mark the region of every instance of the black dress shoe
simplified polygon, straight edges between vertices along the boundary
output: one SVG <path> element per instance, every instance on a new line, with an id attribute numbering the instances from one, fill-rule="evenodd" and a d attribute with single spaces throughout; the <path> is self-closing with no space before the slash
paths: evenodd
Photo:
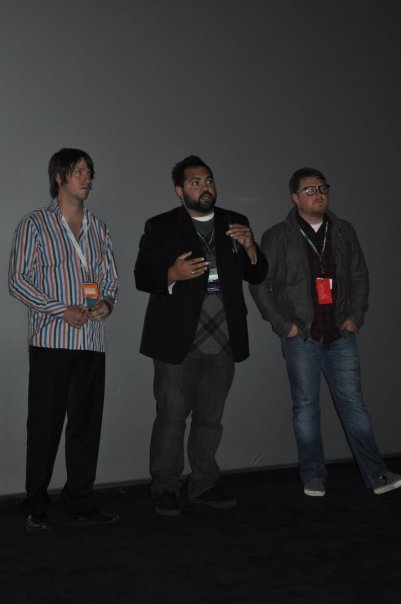
<path id="1" fill-rule="evenodd" d="M 236 499 L 228 495 L 216 487 L 209 488 L 210 489 L 195 497 L 190 497 L 189 500 L 190 502 L 207 506 L 218 509 L 226 509 L 235 507 L 237 503 Z"/>
<path id="2" fill-rule="evenodd" d="M 51 526 L 48 518 L 46 513 L 31 513 L 26 518 L 26 529 L 30 531 L 38 531 L 51 530 Z"/>
<path id="3" fill-rule="evenodd" d="M 181 514 L 181 508 L 176 493 L 171 491 L 165 491 L 159 495 L 154 498 L 155 510 L 158 514 L 166 516 L 177 516 Z"/>
<path id="4" fill-rule="evenodd" d="M 95 508 L 90 509 L 90 510 L 83 512 L 71 514 L 66 513 L 69 519 L 83 524 L 107 524 L 115 522 L 119 520 L 119 515 L 115 513 L 114 514 L 102 512 Z"/>

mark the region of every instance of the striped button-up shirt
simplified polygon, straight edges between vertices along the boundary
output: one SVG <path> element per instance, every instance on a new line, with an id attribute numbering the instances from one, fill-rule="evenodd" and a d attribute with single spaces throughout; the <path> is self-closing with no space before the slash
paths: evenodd
<path id="1" fill-rule="evenodd" d="M 82 264 L 56 200 L 52 200 L 44 209 L 34 211 L 22 220 L 16 230 L 10 259 L 9 278 L 10 293 L 28 307 L 28 343 L 32 346 L 105 352 L 106 347 L 103 321 L 88 320 L 80 329 L 70 326 L 62 317 L 67 306 L 85 303 L 82 288 L 83 282 L 97 282 L 101 299 L 109 300 L 114 303 L 117 289 L 117 274 L 110 237 L 105 225 L 84 207 L 83 225 L 78 242 L 87 263 L 88 271 Z"/>

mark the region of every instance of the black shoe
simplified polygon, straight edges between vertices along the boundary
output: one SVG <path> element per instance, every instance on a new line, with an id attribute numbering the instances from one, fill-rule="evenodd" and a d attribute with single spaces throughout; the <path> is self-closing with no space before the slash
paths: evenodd
<path id="1" fill-rule="evenodd" d="M 49 521 L 48 517 L 46 513 L 31 513 L 26 518 L 26 529 L 30 531 L 38 531 L 51 530 L 52 528 Z"/>
<path id="2" fill-rule="evenodd" d="M 325 485 L 324 481 L 318 478 L 317 478 L 306 481 L 304 484 L 304 491 L 305 495 L 312 496 L 317 496 L 321 497 L 325 495 L 326 491 L 325 489 Z"/>
<path id="3" fill-rule="evenodd" d="M 384 475 L 380 476 L 374 486 L 372 487 L 375 494 L 379 495 L 387 492 L 393 490 L 397 489 L 401 487 L 401 475 L 397 474 L 387 471 Z"/>
<path id="4" fill-rule="evenodd" d="M 177 516 L 181 514 L 181 508 L 176 493 L 172 491 L 165 491 L 159 495 L 154 498 L 155 506 L 155 510 L 158 514 L 168 516 Z"/>
<path id="5" fill-rule="evenodd" d="M 190 502 L 207 506 L 219 509 L 226 509 L 234 507 L 237 505 L 237 501 L 234 498 L 227 495 L 216 487 L 213 487 L 201 494 L 196 497 L 189 497 Z"/>
<path id="6" fill-rule="evenodd" d="M 115 513 L 114 514 L 102 512 L 95 508 L 93 508 L 87 511 L 78 513 L 66 513 L 69 519 L 80 523 L 89 525 L 92 524 L 107 524 L 115 522 L 119 520 L 119 515 Z"/>

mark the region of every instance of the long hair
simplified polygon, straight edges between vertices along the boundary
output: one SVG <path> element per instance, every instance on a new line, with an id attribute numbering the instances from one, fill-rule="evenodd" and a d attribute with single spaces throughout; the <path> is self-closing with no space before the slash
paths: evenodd
<path id="1" fill-rule="evenodd" d="M 59 186 L 56 179 L 57 175 L 59 175 L 62 184 L 66 184 L 67 176 L 71 174 L 78 162 L 83 158 L 87 164 L 91 174 L 91 179 L 93 180 L 95 174 L 93 161 L 92 160 L 88 153 L 79 149 L 69 148 L 62 148 L 51 157 L 49 162 L 48 171 L 50 187 L 50 194 L 53 199 L 57 197 L 59 190 Z"/>

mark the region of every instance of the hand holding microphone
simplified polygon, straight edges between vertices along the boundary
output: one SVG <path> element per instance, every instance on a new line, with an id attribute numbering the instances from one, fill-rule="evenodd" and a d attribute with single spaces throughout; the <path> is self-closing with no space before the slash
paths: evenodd
<path id="1" fill-rule="evenodd" d="M 253 263 L 256 262 L 256 248 L 252 232 L 249 226 L 233 222 L 231 215 L 226 220 L 227 229 L 226 234 L 231 238 L 232 252 L 238 255 L 239 249 L 239 245 L 242 245 Z"/>
<path id="2" fill-rule="evenodd" d="M 231 245 L 233 254 L 238 254 L 239 250 L 239 244 L 237 240 L 233 237 L 231 235 L 231 227 L 236 226 L 231 216 L 228 216 L 225 220 L 227 230 L 226 233 L 230 238 Z"/>

